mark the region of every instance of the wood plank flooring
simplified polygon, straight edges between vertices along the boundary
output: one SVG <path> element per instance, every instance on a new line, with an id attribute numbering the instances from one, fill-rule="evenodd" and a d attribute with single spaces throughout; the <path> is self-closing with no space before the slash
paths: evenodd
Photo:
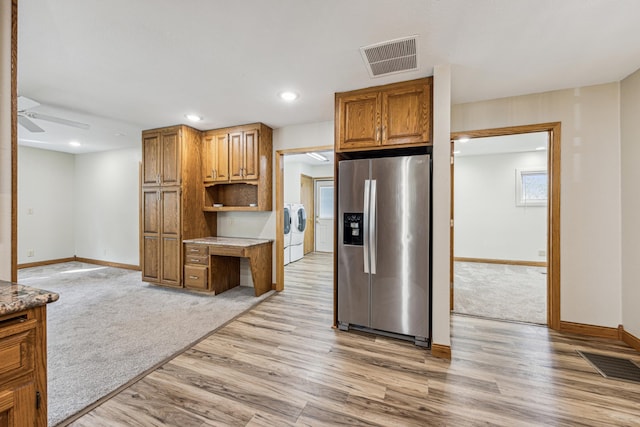
<path id="1" fill-rule="evenodd" d="M 505 426 L 554 425 L 559 426 L 640 425 L 640 385 L 602 378 L 576 353 L 576 349 L 627 356 L 640 363 L 639 353 L 619 342 L 556 333 L 541 326 L 502 322 L 459 316 L 452 317 L 452 361 L 433 358 L 428 351 L 406 342 L 354 332 L 343 332 L 332 329 L 332 276 L 330 255 L 315 254 L 286 267 L 285 291 L 275 295 L 71 424 L 75 426 L 322 426 L 346 425 L 361 426 L 501 425 Z"/>

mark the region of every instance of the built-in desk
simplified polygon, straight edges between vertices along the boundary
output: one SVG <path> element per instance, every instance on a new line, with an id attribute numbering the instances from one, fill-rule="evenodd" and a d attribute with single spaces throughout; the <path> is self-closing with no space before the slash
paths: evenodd
<path id="1" fill-rule="evenodd" d="M 255 293 L 256 297 L 272 289 L 272 240 L 263 239 L 225 237 L 206 237 L 194 239 L 184 240 L 184 287 L 192 289 L 209 291 L 217 294 L 240 284 L 240 267 L 239 258 L 247 258 L 250 266 Z"/>

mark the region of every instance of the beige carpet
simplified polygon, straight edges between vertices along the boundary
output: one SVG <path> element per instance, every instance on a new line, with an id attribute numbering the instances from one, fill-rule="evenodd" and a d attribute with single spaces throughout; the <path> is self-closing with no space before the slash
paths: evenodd
<path id="1" fill-rule="evenodd" d="M 60 300 L 47 306 L 49 426 L 54 426 L 155 365 L 178 352 L 266 298 L 273 291 L 256 298 L 252 287 L 237 287 L 215 296 L 164 288 L 143 283 L 140 272 L 73 262 L 19 270 L 19 283 L 60 293 Z"/>
<path id="2" fill-rule="evenodd" d="M 542 324 L 546 324 L 547 297 L 546 284 L 546 268 L 497 264 L 454 262 L 454 312 L 504 320 L 519 321 Z"/>

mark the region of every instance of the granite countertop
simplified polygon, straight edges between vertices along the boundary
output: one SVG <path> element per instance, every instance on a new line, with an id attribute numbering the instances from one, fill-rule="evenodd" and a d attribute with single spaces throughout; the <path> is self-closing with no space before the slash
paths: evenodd
<path id="1" fill-rule="evenodd" d="M 201 244 L 221 246 L 246 247 L 249 247 L 267 243 L 274 241 L 271 239 L 259 239 L 251 238 L 229 237 L 220 237 L 208 237 L 185 240 L 183 241 L 184 243 Z"/>
<path id="2" fill-rule="evenodd" d="M 56 301 L 59 299 L 59 295 L 56 293 L 19 284 L 0 280 L 0 316 L 10 314 Z"/>

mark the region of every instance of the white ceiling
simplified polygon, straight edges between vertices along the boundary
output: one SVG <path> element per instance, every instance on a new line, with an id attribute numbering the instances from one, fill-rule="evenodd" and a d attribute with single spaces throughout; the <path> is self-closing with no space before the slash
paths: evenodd
<path id="1" fill-rule="evenodd" d="M 60 125 L 37 123 L 48 131 L 37 135 L 20 129 L 21 145 L 27 140 L 47 140 L 48 144 L 31 145 L 71 152 L 85 152 L 139 145 L 139 130 L 186 122 L 183 114 L 193 112 L 205 118 L 194 127 L 206 129 L 260 121 L 274 128 L 333 119 L 334 93 L 431 75 L 435 64 L 452 64 L 452 102 L 459 103 L 618 81 L 640 68 L 640 0 L 245 0 L 237 1 L 213 0 L 19 0 L 19 44 L 18 59 L 19 93 L 43 104 L 35 111 L 89 123 L 93 128 L 81 135 L 83 146 L 75 150 L 66 145 L 69 135 L 58 136 Z M 370 79 L 359 51 L 361 46 L 418 34 L 418 71 Z M 301 97 L 292 104 L 283 103 L 276 95 L 286 89 L 297 91 Z"/>

